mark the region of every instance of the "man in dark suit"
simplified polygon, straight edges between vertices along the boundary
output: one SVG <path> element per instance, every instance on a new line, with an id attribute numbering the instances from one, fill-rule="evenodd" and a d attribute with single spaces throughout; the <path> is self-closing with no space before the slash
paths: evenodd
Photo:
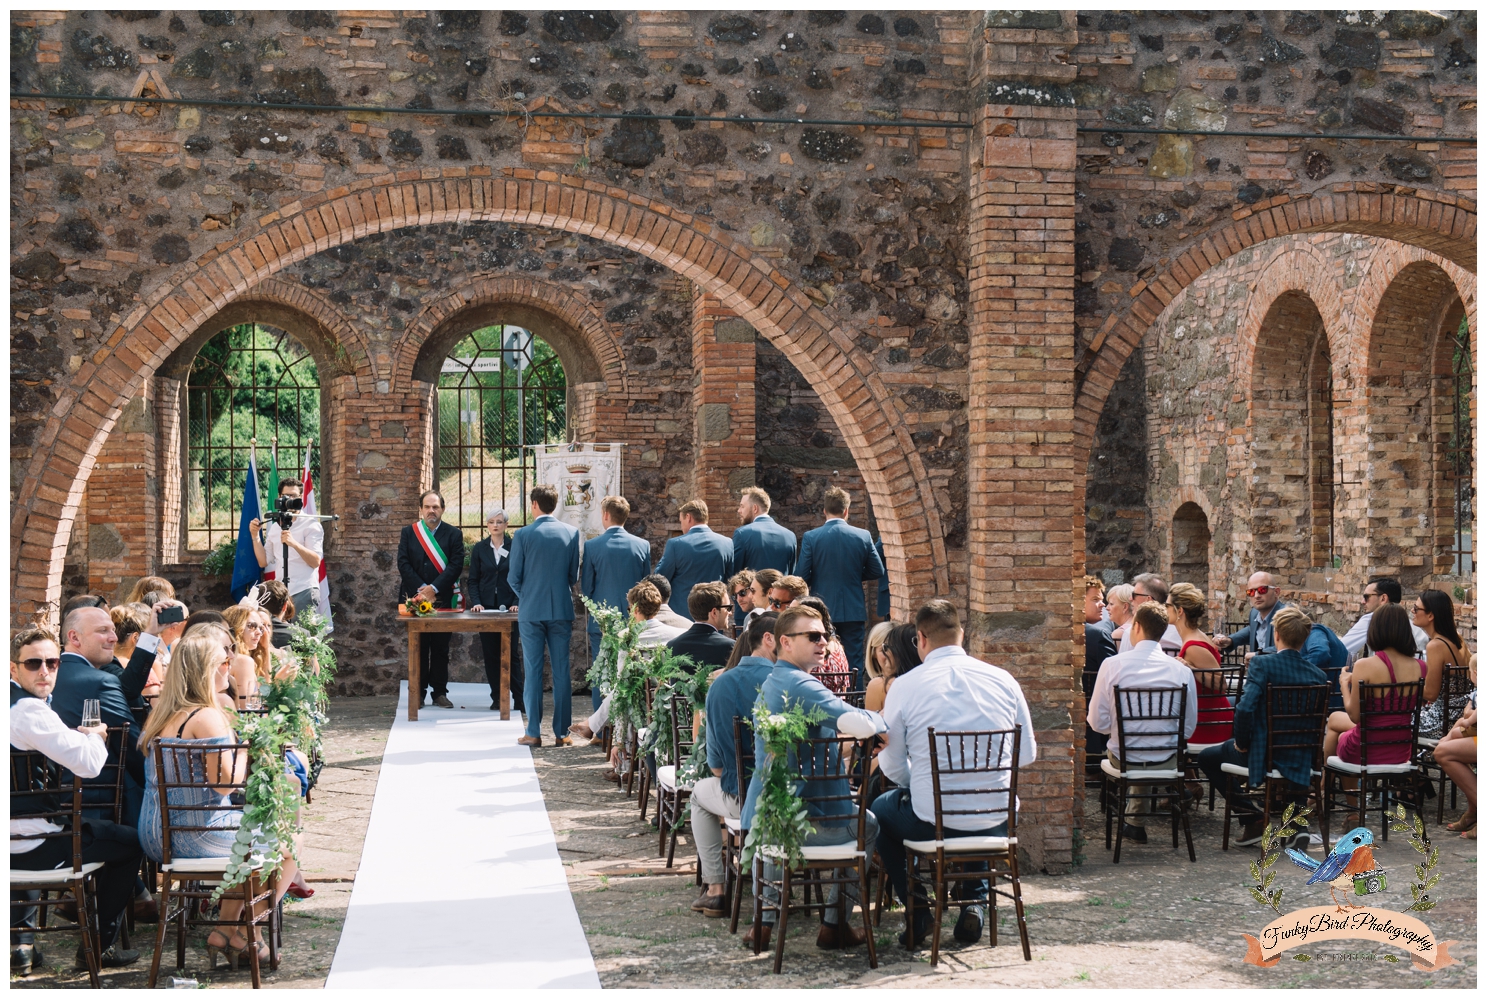
<path id="1" fill-rule="evenodd" d="M 851 499 L 840 487 L 830 487 L 824 498 L 825 525 L 804 534 L 796 574 L 806 581 L 812 593 L 825 601 L 853 674 L 855 689 L 861 689 L 863 681 L 863 654 L 866 608 L 863 587 L 864 581 L 881 579 L 885 574 L 885 568 L 868 532 L 847 525 Z"/>
<path id="2" fill-rule="evenodd" d="M 486 528 L 490 537 L 472 546 L 469 553 L 470 571 L 466 590 L 473 611 L 504 609 L 517 612 L 518 600 L 508 581 L 510 561 L 506 535 L 509 519 L 504 510 L 494 510 L 486 518 Z M 480 632 L 487 678 L 492 698 L 491 710 L 500 711 L 500 664 L 504 634 L 500 632 Z M 510 695 L 519 704 L 523 703 L 524 677 L 520 662 L 518 641 L 512 641 Z"/>
<path id="3" fill-rule="evenodd" d="M 689 657 L 699 668 L 708 669 L 726 666 L 735 643 L 723 633 L 731 615 L 731 604 L 726 585 L 717 581 L 694 585 L 688 597 L 689 610 L 695 623 L 686 631 L 667 642 L 666 647 L 677 655 Z"/>
<path id="4" fill-rule="evenodd" d="M 129 732 L 125 742 L 125 794 L 123 824 L 136 825 L 145 787 L 144 758 L 137 746 L 139 730 L 118 678 L 99 668 L 113 661 L 117 638 L 109 612 L 96 607 L 78 607 L 64 618 L 62 624 L 64 648 L 50 702 L 51 707 L 69 728 L 76 728 L 82 724 L 83 701 L 90 699 L 99 700 L 101 722 L 108 727 L 127 727 Z M 84 802 L 112 802 L 112 791 L 84 790 Z M 110 779 L 105 775 L 84 782 L 104 784 Z"/>
<path id="5" fill-rule="evenodd" d="M 629 533 L 624 528 L 631 508 L 623 496 L 605 496 L 601 503 L 601 521 L 605 529 L 601 534 L 585 542 L 582 555 L 580 589 L 584 597 L 622 613 L 627 613 L 627 595 L 630 589 L 651 572 L 650 543 Z M 602 633 L 597 621 L 590 615 L 587 627 L 590 646 L 591 661 L 598 656 Z M 602 698 L 596 686 L 591 692 L 593 710 L 597 710 Z"/>
<path id="6" fill-rule="evenodd" d="M 704 500 L 694 499 L 683 505 L 678 514 L 684 534 L 667 541 L 661 561 L 656 571 L 670 582 L 672 589 L 668 604 L 679 615 L 686 615 L 688 597 L 693 586 L 702 582 L 724 582 L 733 575 L 735 558 L 731 540 L 712 531 L 707 525 L 709 510 Z"/>
<path id="7" fill-rule="evenodd" d="M 397 558 L 403 599 L 429 599 L 438 607 L 452 607 L 454 592 L 463 570 L 465 558 L 463 535 L 460 530 L 441 521 L 446 502 L 437 490 L 427 490 L 420 496 L 420 519 L 401 531 Z M 421 690 L 408 692 L 410 697 L 418 696 L 420 705 L 428 688 L 433 687 L 433 705 L 445 708 L 454 707 L 447 697 L 450 632 L 426 632 L 420 637 Z"/>
<path id="8" fill-rule="evenodd" d="M 741 526 L 733 532 L 734 568 L 755 571 L 771 567 L 783 575 L 793 574 L 797 552 L 797 543 L 794 533 L 774 521 L 769 515 L 771 499 L 766 491 L 758 487 L 749 487 L 742 490 L 738 510 Z"/>
<path id="9" fill-rule="evenodd" d="M 572 589 L 579 576 L 581 535 L 577 529 L 551 516 L 557 505 L 557 490 L 542 484 L 531 489 L 530 523 L 514 535 L 511 547 L 511 567 L 507 580 L 519 599 L 518 621 L 525 669 L 524 692 L 526 729 L 518 744 L 535 747 L 541 745 L 540 730 L 543 707 L 543 676 L 544 650 L 550 656 L 554 690 L 553 732 L 556 746 L 572 745 L 569 735 L 572 714 L 569 652 L 574 611 Z"/>
<path id="10" fill-rule="evenodd" d="M 876 607 L 876 615 L 879 620 L 886 621 L 890 619 L 891 599 L 889 580 L 886 574 L 886 557 L 881 536 L 874 543 L 875 551 L 885 567 L 885 573 L 879 580 Z"/>
<path id="11" fill-rule="evenodd" d="M 1102 619 L 1104 604 L 1104 584 L 1097 576 L 1086 575 L 1084 579 L 1085 661 L 1083 673 L 1083 688 L 1087 703 L 1092 694 L 1100 667 L 1106 659 L 1117 654 L 1117 646 L 1112 636 L 1111 623 Z M 1099 760 L 1105 756 L 1108 743 L 1108 735 L 1094 731 L 1086 722 L 1086 770 L 1089 775 L 1098 777 L 1100 772 Z"/>

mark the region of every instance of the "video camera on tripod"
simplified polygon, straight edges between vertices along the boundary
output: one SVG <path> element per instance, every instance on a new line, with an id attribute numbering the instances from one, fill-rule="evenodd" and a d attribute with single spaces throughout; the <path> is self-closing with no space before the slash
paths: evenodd
<path id="1" fill-rule="evenodd" d="M 264 524 L 273 523 L 286 530 L 292 527 L 293 521 L 303 510 L 303 499 L 299 497 L 281 496 L 277 497 L 277 505 L 275 510 L 265 513 L 262 518 Z"/>

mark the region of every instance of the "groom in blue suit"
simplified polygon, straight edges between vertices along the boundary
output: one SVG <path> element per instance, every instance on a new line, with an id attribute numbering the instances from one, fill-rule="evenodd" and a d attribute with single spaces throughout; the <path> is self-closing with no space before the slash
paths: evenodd
<path id="1" fill-rule="evenodd" d="M 539 484 L 531 490 L 530 523 L 512 537 L 508 583 L 519 598 L 518 622 L 525 672 L 524 707 L 527 729 L 518 744 L 535 747 L 541 745 L 540 730 L 543 708 L 543 672 L 544 648 L 551 658 L 554 693 L 553 729 L 556 746 L 572 745 L 568 735 L 572 714 L 569 652 L 574 611 L 571 587 L 578 580 L 580 559 L 580 532 L 552 517 L 558 498 L 555 488 Z"/>
<path id="2" fill-rule="evenodd" d="M 704 500 L 694 499 L 680 507 L 679 518 L 684 534 L 667 540 L 661 561 L 655 571 L 670 582 L 672 590 L 669 606 L 678 614 L 689 618 L 688 598 L 694 585 L 704 582 L 726 582 L 735 572 L 734 548 L 730 539 L 712 531 L 707 525 L 709 510 Z"/>
<path id="3" fill-rule="evenodd" d="M 848 494 L 838 487 L 830 487 L 824 497 L 825 525 L 804 534 L 795 571 L 810 587 L 812 593 L 825 602 L 853 673 L 855 689 L 862 689 L 862 678 L 866 613 L 863 582 L 882 578 L 886 574 L 884 565 L 868 531 L 847 525 L 850 502 Z"/>
<path id="4" fill-rule="evenodd" d="M 601 503 L 601 516 L 604 532 L 584 543 L 581 573 L 581 594 L 591 600 L 628 614 L 627 594 L 632 587 L 651 573 L 650 543 L 627 532 L 624 527 L 631 508 L 624 496 L 605 496 Z M 588 623 L 591 661 L 597 657 L 602 635 L 598 624 L 591 614 Z M 595 687 L 592 692 L 593 708 L 597 710 L 602 699 L 600 691 Z"/>

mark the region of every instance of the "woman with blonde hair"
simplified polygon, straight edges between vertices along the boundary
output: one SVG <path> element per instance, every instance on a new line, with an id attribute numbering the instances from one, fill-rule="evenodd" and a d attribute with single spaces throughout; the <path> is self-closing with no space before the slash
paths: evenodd
<path id="1" fill-rule="evenodd" d="M 1120 584 L 1107 589 L 1105 599 L 1108 614 L 1115 627 L 1112 631 L 1112 638 L 1118 649 L 1134 614 L 1133 604 L 1134 589 L 1131 584 Z"/>
<path id="2" fill-rule="evenodd" d="M 152 606 L 154 602 L 145 600 L 146 595 L 157 594 L 157 598 L 175 599 L 176 594 L 173 586 L 170 581 L 158 576 L 145 576 L 136 581 L 130 591 L 125 603 L 144 603 L 148 606 Z"/>
<path id="3" fill-rule="evenodd" d="M 138 745 L 147 757 L 145 797 L 137 828 L 143 852 L 159 863 L 163 858 L 162 814 L 158 778 L 153 761 L 153 744 L 160 739 L 169 747 L 196 745 L 206 749 L 196 758 L 202 762 L 202 772 L 191 776 L 200 786 L 171 789 L 170 806 L 228 805 L 227 793 L 247 776 L 247 754 L 224 749 L 214 752 L 204 747 L 234 745 L 238 740 L 232 728 L 233 715 L 218 704 L 217 696 L 226 690 L 236 652 L 224 630 L 204 626 L 183 639 L 177 645 L 159 697 L 146 722 Z M 190 823 L 210 827 L 204 830 L 175 832 L 172 836 L 172 859 L 222 857 L 230 855 L 242 817 L 241 810 L 191 813 Z M 218 927 L 207 936 L 208 957 L 215 969 L 217 953 L 223 953 L 234 968 L 249 943 L 238 926 L 230 934 Z M 298 871 L 291 854 L 286 849 L 272 902 L 277 905 Z M 219 917 L 227 924 L 241 916 L 243 902 L 223 898 Z M 165 778 L 172 783 L 181 778 L 174 768 L 184 754 L 165 754 Z M 255 946 L 261 962 L 268 959 L 268 947 L 255 937 Z"/>
<path id="4" fill-rule="evenodd" d="M 231 634 L 235 649 L 230 685 L 230 689 L 240 708 L 247 704 L 247 699 L 258 692 L 260 677 L 267 679 L 269 673 L 268 654 L 260 624 L 253 619 L 249 608 L 240 605 L 224 608 L 221 614 Z"/>
<path id="5" fill-rule="evenodd" d="M 865 645 L 865 666 L 869 679 L 876 679 L 883 676 L 883 664 L 880 654 L 885 639 L 893 627 L 893 621 L 882 621 L 873 626 L 868 635 Z"/>

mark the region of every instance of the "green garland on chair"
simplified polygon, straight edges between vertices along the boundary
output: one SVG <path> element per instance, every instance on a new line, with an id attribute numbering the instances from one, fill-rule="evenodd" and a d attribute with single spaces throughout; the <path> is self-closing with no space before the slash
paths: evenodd
<path id="1" fill-rule="evenodd" d="M 751 826 L 744 844 L 742 863 L 749 865 L 757 854 L 769 860 L 795 867 L 802 863 L 804 840 L 813 832 L 806 803 L 798 794 L 796 776 L 789 764 L 790 752 L 808 736 L 811 726 L 819 725 L 828 716 L 817 706 L 806 712 L 798 705 L 791 705 L 787 697 L 782 712 L 772 713 L 759 702 L 754 709 L 754 732 L 764 740 L 765 754 L 755 769 L 761 776 L 761 792 L 757 800 Z"/>
<path id="2" fill-rule="evenodd" d="M 690 719 L 689 712 L 704 705 L 711 674 L 698 667 L 690 657 L 677 655 L 663 646 L 650 651 L 646 661 L 647 678 L 657 683 L 657 688 L 645 727 L 646 734 L 640 745 L 641 754 L 654 753 L 657 765 L 682 765 L 677 758 L 670 725 L 669 706 L 674 701 L 679 701 L 679 716 Z"/>

